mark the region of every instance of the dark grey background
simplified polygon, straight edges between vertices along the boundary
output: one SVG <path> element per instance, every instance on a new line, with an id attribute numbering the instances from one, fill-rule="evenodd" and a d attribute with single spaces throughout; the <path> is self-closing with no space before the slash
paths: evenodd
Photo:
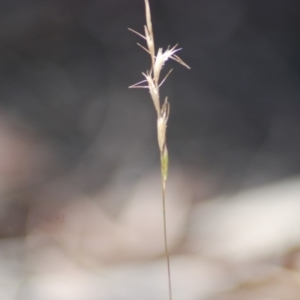
<path id="1" fill-rule="evenodd" d="M 149 69 L 149 57 L 135 43 L 144 41 L 127 30 L 128 26 L 143 33 L 144 15 L 144 2 L 140 0 L 55 0 L 48 1 L 3 0 L 0 4 L 0 110 L 4 126 L 13 127 L 16 137 L 33 136 L 33 146 L 24 160 L 32 159 L 33 163 L 26 167 L 22 179 L 3 188 L 2 197 L 21 198 L 26 209 L 37 191 L 54 182 L 91 194 L 102 189 L 117 176 L 124 186 L 136 180 L 144 171 L 158 166 L 154 109 L 147 90 L 129 90 L 128 86 L 142 80 L 141 72 Z M 151 4 L 156 45 L 164 47 L 178 43 L 184 49 L 178 54 L 193 69 L 187 70 L 172 62 L 167 66 L 176 68 L 162 89 L 162 95 L 168 95 L 171 103 L 171 114 L 168 131 L 168 142 L 172 165 L 180 166 L 201 174 L 202 178 L 211 178 L 212 194 L 239 189 L 269 182 L 300 173 L 300 136 L 299 131 L 300 115 L 300 42 L 299 33 L 300 1 L 259 0 L 152 0 Z"/>

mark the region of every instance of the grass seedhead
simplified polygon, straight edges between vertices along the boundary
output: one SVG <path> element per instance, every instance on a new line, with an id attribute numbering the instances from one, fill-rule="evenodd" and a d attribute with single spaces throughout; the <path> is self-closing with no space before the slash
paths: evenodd
<path id="1" fill-rule="evenodd" d="M 148 0 L 145 0 L 146 21 L 146 25 L 144 26 L 145 36 L 134 30 L 130 29 L 129 30 L 146 40 L 147 47 L 137 44 L 150 55 L 151 61 L 151 67 L 149 71 L 141 73 L 146 78 L 128 88 L 148 88 L 157 114 L 157 131 L 158 143 L 160 154 L 162 189 L 163 226 L 164 230 L 164 237 L 165 253 L 167 261 L 169 294 L 169 299 L 172 300 L 171 272 L 170 271 L 170 261 L 168 247 L 167 234 L 166 211 L 165 199 L 166 193 L 166 185 L 168 174 L 168 168 L 169 160 L 166 139 L 166 132 L 170 109 L 170 104 L 167 97 L 161 105 L 160 98 L 160 93 L 159 89 L 168 77 L 172 70 L 172 69 L 167 73 L 161 82 L 159 83 L 161 72 L 167 60 L 172 59 L 182 65 L 190 69 L 190 67 L 179 58 L 176 53 L 181 50 L 176 45 L 171 48 L 169 46 L 165 51 L 161 48 L 159 48 L 155 56 L 155 47 L 150 8 Z"/>

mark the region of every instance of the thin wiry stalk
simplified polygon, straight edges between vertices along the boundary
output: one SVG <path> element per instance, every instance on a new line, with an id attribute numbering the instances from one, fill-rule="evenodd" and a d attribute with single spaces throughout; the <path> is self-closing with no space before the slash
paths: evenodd
<path id="1" fill-rule="evenodd" d="M 164 239 L 165 253 L 167 261 L 168 282 L 169 295 L 169 299 L 172 300 L 172 283 L 171 276 L 170 257 L 168 247 L 167 234 L 167 230 L 166 211 L 165 197 L 166 195 L 166 181 L 165 181 L 162 176 L 162 203 L 163 215 L 164 235 Z"/>
<path id="2" fill-rule="evenodd" d="M 168 160 L 169 162 L 166 140 L 166 130 L 170 109 L 170 105 L 167 97 L 162 105 L 160 101 L 160 97 L 159 88 L 165 81 L 171 72 L 171 70 L 164 76 L 163 80 L 159 82 L 161 70 L 168 59 L 172 59 L 188 68 L 191 68 L 181 60 L 176 54 L 176 53 L 181 50 L 176 44 L 173 48 L 168 47 L 164 52 L 162 48 L 159 48 L 155 56 L 155 48 L 153 31 L 152 27 L 150 7 L 148 0 L 145 0 L 146 16 L 146 25 L 144 26 L 145 36 L 134 30 L 130 29 L 129 30 L 146 40 L 147 48 L 139 44 L 137 44 L 151 56 L 151 67 L 150 71 L 144 72 L 141 74 L 146 78 L 128 88 L 148 88 L 150 94 L 157 114 L 157 131 L 158 143 L 160 154 L 162 189 L 162 201 L 163 217 L 164 239 L 165 252 L 167 263 L 168 279 L 169 299 L 172 300 L 171 268 L 170 267 L 170 258 L 168 246 L 167 232 L 166 203 L 166 183 L 168 175 Z"/>

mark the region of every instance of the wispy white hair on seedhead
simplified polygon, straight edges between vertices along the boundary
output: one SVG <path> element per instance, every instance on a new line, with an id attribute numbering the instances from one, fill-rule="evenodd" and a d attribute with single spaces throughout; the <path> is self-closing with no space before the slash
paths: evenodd
<path id="1" fill-rule="evenodd" d="M 162 48 L 159 48 L 155 56 L 155 49 L 154 36 L 152 26 L 151 15 L 150 8 L 148 0 L 145 0 L 146 14 L 146 25 L 144 26 L 145 36 L 134 30 L 128 29 L 136 34 L 146 40 L 147 48 L 139 44 L 138 45 L 148 53 L 150 54 L 151 60 L 151 70 L 145 73 L 142 73 L 145 78 L 146 79 L 133 85 L 129 88 L 148 88 L 156 110 L 158 116 L 160 115 L 161 107 L 160 99 L 159 94 L 159 89 L 162 84 L 166 79 L 172 70 L 170 70 L 161 82 L 159 82 L 161 70 L 163 69 L 165 63 L 168 59 L 172 59 L 176 61 L 186 67 L 190 69 L 190 67 L 179 58 L 176 54 L 182 48 L 177 48 L 177 44 L 171 48 L 169 46 L 164 52 Z M 146 83 L 146 85 L 142 84 Z"/>

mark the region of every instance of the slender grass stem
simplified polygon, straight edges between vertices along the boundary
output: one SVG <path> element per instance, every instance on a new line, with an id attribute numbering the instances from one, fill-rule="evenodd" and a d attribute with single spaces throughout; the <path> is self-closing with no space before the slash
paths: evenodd
<path id="1" fill-rule="evenodd" d="M 164 241 L 165 253 L 167 262 L 168 282 L 169 296 L 169 300 L 172 300 L 172 286 L 171 273 L 170 258 L 168 246 L 167 230 L 167 226 L 166 207 L 166 179 L 165 181 L 162 175 L 162 201 L 163 219 L 164 237 Z"/>

